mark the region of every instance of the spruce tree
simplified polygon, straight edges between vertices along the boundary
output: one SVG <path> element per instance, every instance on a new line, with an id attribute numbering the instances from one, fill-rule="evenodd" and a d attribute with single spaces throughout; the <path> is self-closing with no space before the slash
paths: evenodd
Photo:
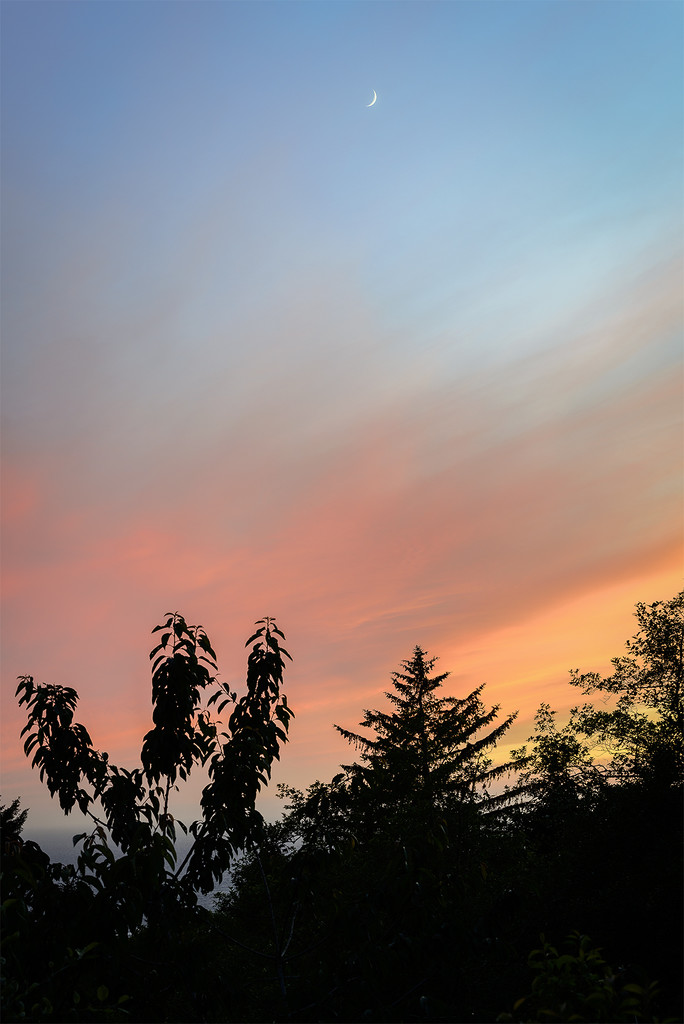
<path id="1" fill-rule="evenodd" d="M 365 782 L 387 801 L 393 803 L 408 797 L 434 807 L 456 800 L 494 809 L 508 802 L 519 793 L 515 790 L 493 796 L 489 789 L 493 783 L 513 770 L 517 762 L 493 765 L 489 753 L 517 717 L 517 711 L 496 725 L 500 704 L 487 709 L 482 699 L 483 683 L 464 698 L 439 696 L 437 692 L 450 673 L 432 674 L 437 659 L 417 646 L 411 659 L 403 662 L 400 670 L 392 674 L 393 690 L 384 694 L 394 709 L 390 711 L 366 710 L 360 726 L 371 734 L 356 733 L 335 725 L 339 733 L 360 751 L 362 763 L 343 766 L 353 780 Z"/>

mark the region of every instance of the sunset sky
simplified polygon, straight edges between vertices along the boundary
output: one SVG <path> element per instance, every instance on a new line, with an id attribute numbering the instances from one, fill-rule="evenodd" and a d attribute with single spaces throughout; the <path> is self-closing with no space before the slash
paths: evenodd
<path id="1" fill-rule="evenodd" d="M 351 750 L 331 725 L 357 726 L 364 708 L 381 706 L 392 672 L 417 644 L 439 656 L 449 692 L 461 696 L 484 681 L 487 701 L 521 713 L 509 740 L 525 739 L 540 700 L 565 711 L 582 696 L 567 684 L 569 668 L 605 670 L 634 630 L 633 603 L 671 598 L 682 586 L 682 474 L 683 6 L 677 2 L 79 2 L 3 2 L 2 639 L 3 801 L 20 795 L 34 826 L 61 820 L 22 753 L 14 691 L 18 674 L 76 687 L 82 699 L 77 717 L 114 762 L 133 767 L 150 720 L 149 631 L 171 610 L 207 628 L 224 679 L 241 687 L 251 624 L 265 613 L 276 616 L 293 657 L 285 687 L 296 716 L 276 779 L 298 785 L 329 778 Z"/>

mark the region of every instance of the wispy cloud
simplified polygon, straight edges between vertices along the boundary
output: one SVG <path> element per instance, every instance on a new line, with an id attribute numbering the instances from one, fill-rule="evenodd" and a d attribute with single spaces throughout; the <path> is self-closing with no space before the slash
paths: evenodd
<path id="1" fill-rule="evenodd" d="M 552 612 L 617 579 L 637 579 L 676 564 L 681 541 L 677 464 L 680 447 L 681 388 L 672 370 L 672 333 L 679 308 L 675 274 L 670 270 L 594 318 L 591 327 L 546 352 L 447 379 L 395 366 L 375 388 L 366 371 L 382 363 L 383 342 L 365 360 L 361 343 L 331 348 L 328 381 L 311 340 L 324 326 L 324 311 L 298 350 L 299 310 L 279 326 L 288 343 L 263 370 L 258 357 L 242 356 L 250 399 L 233 410 L 219 405 L 220 384 L 191 379 L 179 402 L 134 446 L 140 425 L 90 437 L 74 434 L 61 459 L 51 451 L 29 451 L 6 479 L 6 668 L 78 685 L 107 747 L 132 715 L 143 727 L 149 708 L 145 657 L 147 631 L 170 604 L 205 623 L 232 673 L 242 675 L 240 637 L 260 613 L 278 614 L 290 634 L 297 660 L 291 674 L 309 744 L 332 715 L 350 717 L 386 685 L 380 667 L 398 663 L 417 642 L 455 656 L 496 642 L 513 658 L 513 674 L 529 684 L 526 698 L 548 684 L 552 655 L 539 660 L 539 617 L 567 630 L 570 617 Z M 294 775 L 313 755 L 293 749 L 288 756 Z M 166 407 L 164 395 L 151 396 L 156 414 Z M 107 701 L 114 694 L 122 710 L 113 716 Z M 329 740 L 316 745 L 323 757 Z"/>
<path id="2" fill-rule="evenodd" d="M 50 6 L 15 5 L 5 20 L 3 407 L 3 737 L 13 751 L 20 721 L 10 695 L 19 672 L 76 686 L 96 741 L 114 756 L 132 757 L 149 718 L 148 631 L 168 608 L 204 623 L 233 682 L 245 675 L 242 643 L 255 617 L 277 614 L 296 656 L 289 685 L 298 716 L 286 774 L 297 782 L 332 769 L 341 749 L 328 721 L 354 722 L 363 707 L 377 704 L 389 673 L 417 642 L 440 654 L 456 689 L 489 678 L 492 692 L 528 714 L 540 693 L 561 697 L 566 659 L 610 655 L 635 601 L 676 580 L 681 558 L 681 115 L 679 13 L 673 6 L 553 6 L 403 5 L 284 5 L 266 22 L 250 5 L 178 6 L 160 18 L 155 5 Z M 382 102 L 365 109 L 370 71 Z M 593 628 L 605 624 L 605 649 Z"/>

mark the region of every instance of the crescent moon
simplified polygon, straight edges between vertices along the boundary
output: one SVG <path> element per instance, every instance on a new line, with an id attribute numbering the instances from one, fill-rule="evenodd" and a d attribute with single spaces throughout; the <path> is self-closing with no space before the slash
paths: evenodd
<path id="1" fill-rule="evenodd" d="M 377 99 L 377 94 L 375 90 L 373 90 L 373 97 L 372 101 L 368 104 L 365 106 L 370 107 L 374 105 Z"/>

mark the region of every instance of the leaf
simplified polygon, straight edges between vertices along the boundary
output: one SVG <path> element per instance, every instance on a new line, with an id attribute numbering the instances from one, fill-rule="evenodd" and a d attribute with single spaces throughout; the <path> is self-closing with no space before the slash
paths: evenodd
<path id="1" fill-rule="evenodd" d="M 100 1002 L 104 1002 L 109 996 L 109 991 L 108 987 L 104 985 L 100 985 L 97 989 L 97 997 Z"/>
<path id="2" fill-rule="evenodd" d="M 34 735 L 29 737 L 26 741 L 24 745 L 24 752 L 27 757 L 33 749 L 38 743 L 38 737 Z"/>
<path id="3" fill-rule="evenodd" d="M 165 628 L 169 628 L 171 626 L 173 619 L 173 615 L 166 613 L 167 617 L 166 622 L 155 627 L 151 632 L 154 633 Z"/>

